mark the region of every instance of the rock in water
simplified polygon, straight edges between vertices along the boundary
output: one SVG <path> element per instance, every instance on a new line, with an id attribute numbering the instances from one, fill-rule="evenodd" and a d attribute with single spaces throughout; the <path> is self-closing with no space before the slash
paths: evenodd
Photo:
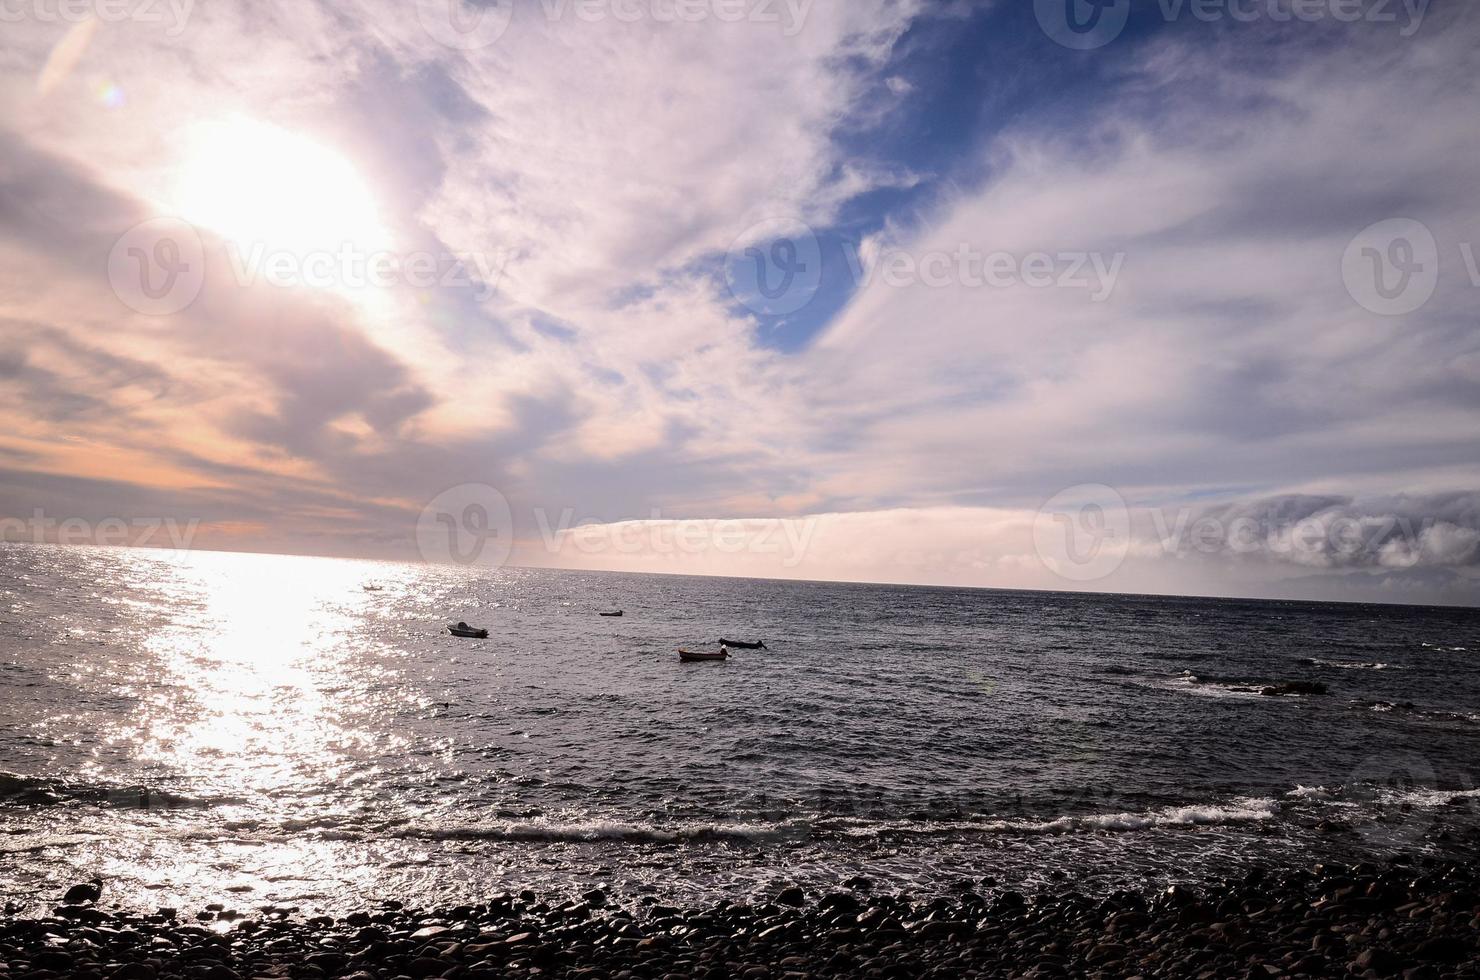
<path id="1" fill-rule="evenodd" d="M 801 888 L 796 886 L 791 886 L 783 889 L 777 896 L 775 900 L 777 904 L 795 907 L 800 907 L 804 904 L 805 900 L 804 894 Z"/>
<path id="2" fill-rule="evenodd" d="M 96 903 L 100 898 L 102 887 L 102 881 L 94 878 L 90 883 L 73 885 L 64 895 L 63 901 L 68 904 L 75 904 Z"/>

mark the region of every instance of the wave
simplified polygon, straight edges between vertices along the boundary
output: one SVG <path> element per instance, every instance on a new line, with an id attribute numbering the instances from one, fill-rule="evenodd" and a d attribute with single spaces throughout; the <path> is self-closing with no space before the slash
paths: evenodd
<path id="1" fill-rule="evenodd" d="M 272 836 L 305 836 L 324 841 L 401 840 L 531 843 L 580 843 L 675 844 L 713 842 L 772 844 L 826 837 L 877 838 L 900 835 L 1049 834 L 1083 831 L 1133 831 L 1142 829 L 1217 825 L 1269 820 L 1278 812 L 1274 799 L 1246 798 L 1222 804 L 1194 804 L 1141 811 L 1059 816 L 1050 818 L 925 820 L 830 816 L 806 814 L 779 821 L 697 821 L 678 823 L 648 823 L 608 819 L 544 819 L 435 824 L 325 817 L 306 819 L 232 821 L 222 829 Z M 200 828 L 194 833 L 209 836 L 217 832 Z"/>
<path id="2" fill-rule="evenodd" d="M 0 772 L 0 805 L 41 807 L 81 804 L 123 809 L 182 808 L 205 808 L 224 803 L 242 802 L 238 800 L 210 800 L 193 798 L 155 787 L 138 784 L 79 783 L 58 778 L 26 776 L 8 772 Z"/>
<path id="3" fill-rule="evenodd" d="M 1266 820 L 1276 816 L 1275 802 L 1269 799 L 1246 799 L 1223 805 L 1207 804 L 1165 808 L 1151 811 L 1064 816 L 1046 820 L 923 821 L 801 817 L 779 822 L 724 823 L 706 822 L 666 826 L 606 820 L 560 822 L 531 821 L 428 827 L 403 827 L 389 836 L 429 840 L 555 843 L 612 842 L 643 844 L 665 844 L 699 842 L 777 843 L 837 833 L 849 837 L 880 837 L 896 834 L 937 835 L 991 833 L 1065 833 L 1077 831 L 1127 831 L 1163 827 L 1218 825 Z M 355 835 L 352 830 L 322 830 L 315 835 L 338 840 Z"/>
<path id="4" fill-rule="evenodd" d="M 1332 792 L 1324 786 L 1308 786 L 1297 784 L 1296 787 L 1286 792 L 1286 797 L 1312 797 L 1329 798 Z"/>
<path id="5" fill-rule="evenodd" d="M 1379 670 L 1401 670 L 1406 668 L 1400 665 L 1396 665 L 1383 662 L 1373 662 L 1330 660 L 1315 658 L 1303 658 L 1301 662 L 1308 665 L 1347 670 L 1352 669 Z"/>
<path id="6" fill-rule="evenodd" d="M 1168 681 L 1173 689 L 1207 696 L 1230 697 L 1262 697 L 1302 695 L 1323 695 L 1329 692 L 1325 683 L 1302 680 L 1270 681 L 1225 677 L 1204 673 L 1195 673 L 1186 670 Z"/>
<path id="7" fill-rule="evenodd" d="M 851 836 L 875 836 L 888 833 L 940 834 L 945 833 L 1017 833 L 1040 834 L 1067 833 L 1079 831 L 1132 831 L 1145 829 L 1233 824 L 1269 820 L 1277 815 L 1277 803 L 1269 798 L 1244 798 L 1225 804 L 1198 804 L 1168 807 L 1145 811 L 1062 816 L 1049 819 L 1003 819 L 925 823 L 909 821 L 862 822 L 843 832 Z"/>
<path id="8" fill-rule="evenodd" d="M 1232 698 L 1262 698 L 1257 688 L 1227 683 L 1197 675 L 1189 671 L 1184 671 L 1180 674 L 1160 681 L 1156 685 L 1179 692 L 1205 697 Z"/>
<path id="9" fill-rule="evenodd" d="M 1454 790 L 1446 790 L 1424 787 L 1397 789 L 1386 787 L 1380 787 L 1382 802 L 1391 805 L 1424 809 L 1432 809 L 1447 806 L 1462 800 L 1480 798 L 1480 789 Z"/>
<path id="10" fill-rule="evenodd" d="M 1455 723 L 1467 725 L 1480 724 L 1480 714 L 1458 711 L 1422 708 L 1411 702 L 1395 702 L 1376 700 L 1357 699 L 1350 702 L 1352 706 L 1358 709 L 1428 721 Z"/>
<path id="11" fill-rule="evenodd" d="M 809 836 L 812 825 L 810 820 L 797 819 L 776 823 L 700 823 L 670 826 L 634 824 L 616 821 L 598 820 L 561 823 L 540 821 L 427 828 L 408 828 L 401 836 L 435 840 L 541 842 L 574 842 L 616 841 L 634 843 L 674 843 L 694 841 L 714 841 L 765 842 Z"/>
<path id="12" fill-rule="evenodd" d="M 492 841 L 542 843 L 574 843 L 607 841 L 637 843 L 678 843 L 692 841 L 760 842 L 806 836 L 812 825 L 810 820 L 800 819 L 778 822 L 700 822 L 680 824 L 640 823 L 598 819 L 564 821 L 540 819 L 433 825 L 418 825 L 405 820 L 371 820 L 325 816 L 276 820 L 236 820 L 223 825 L 225 829 L 238 832 L 309 836 L 316 840 L 337 841 L 400 839 L 439 841 Z M 203 837 L 213 831 L 199 831 Z"/>
<path id="13" fill-rule="evenodd" d="M 1343 807 L 1394 807 L 1432 809 L 1449 805 L 1463 800 L 1480 798 L 1480 789 L 1442 789 L 1431 786 L 1396 786 L 1369 780 L 1329 787 L 1299 785 L 1283 794 L 1288 798 L 1315 800 Z"/>

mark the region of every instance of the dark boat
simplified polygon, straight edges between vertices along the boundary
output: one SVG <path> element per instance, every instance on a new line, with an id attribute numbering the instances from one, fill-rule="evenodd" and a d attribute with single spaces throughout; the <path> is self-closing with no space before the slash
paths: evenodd
<path id="1" fill-rule="evenodd" d="M 682 662 L 721 661 L 728 658 L 728 651 L 723 649 L 717 652 L 694 652 L 681 649 L 678 652 L 681 663 Z"/>
<path id="2" fill-rule="evenodd" d="M 768 649 L 763 640 L 755 642 L 734 641 L 722 638 L 719 640 L 720 646 L 726 646 L 741 649 Z"/>
<path id="3" fill-rule="evenodd" d="M 487 638 L 489 634 L 487 628 L 474 628 L 463 622 L 459 622 L 458 624 L 448 627 L 449 632 L 455 636 L 466 638 Z"/>
<path id="4" fill-rule="evenodd" d="M 622 617 L 625 613 L 621 610 L 615 610 L 617 611 L 605 612 L 600 612 L 599 615 L 605 617 Z"/>
<path id="5" fill-rule="evenodd" d="M 372 584 L 367 584 L 362 587 L 365 592 L 379 592 L 383 590 L 383 586 Z"/>

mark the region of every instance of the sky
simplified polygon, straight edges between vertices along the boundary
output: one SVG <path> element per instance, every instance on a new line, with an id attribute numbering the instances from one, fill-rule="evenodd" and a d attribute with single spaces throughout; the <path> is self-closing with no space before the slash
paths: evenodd
<path id="1" fill-rule="evenodd" d="M 0 21 L 0 538 L 456 562 L 976 586 L 1480 604 L 1480 10 L 1445 0 L 1043 0 L 1007 3 L 895 0 L 446 0 L 238 3 L 216 0 L 3 0 Z"/>

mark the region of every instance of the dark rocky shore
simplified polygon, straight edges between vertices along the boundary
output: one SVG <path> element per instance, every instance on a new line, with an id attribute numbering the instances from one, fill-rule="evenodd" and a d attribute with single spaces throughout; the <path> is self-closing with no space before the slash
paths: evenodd
<path id="1" fill-rule="evenodd" d="M 595 890 L 570 901 L 545 902 L 531 892 L 493 896 L 484 904 L 433 911 L 408 910 L 393 902 L 341 918 L 303 918 L 283 908 L 141 914 L 83 906 L 57 906 L 38 917 L 10 907 L 0 925 L 0 977 L 147 980 L 172 977 L 235 978 L 768 977 L 831 976 L 899 978 L 976 976 L 1237 977 L 1305 976 L 1426 977 L 1480 976 L 1480 879 L 1467 864 L 1422 862 L 1257 872 L 1212 886 L 1086 898 L 1070 891 L 1027 898 L 1012 891 L 983 896 L 972 890 L 930 901 L 872 894 L 861 878 L 847 891 L 817 896 L 789 888 L 756 903 L 683 910 L 646 900 L 632 905 Z"/>

